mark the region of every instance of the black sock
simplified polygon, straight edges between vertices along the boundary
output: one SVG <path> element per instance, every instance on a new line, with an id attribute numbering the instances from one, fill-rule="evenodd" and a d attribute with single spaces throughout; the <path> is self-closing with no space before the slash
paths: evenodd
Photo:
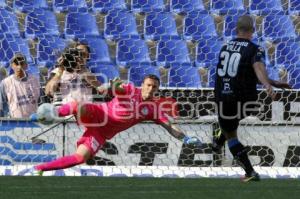
<path id="1" fill-rule="evenodd" d="M 218 146 L 224 146 L 226 139 L 225 135 L 222 133 L 221 133 L 219 137 L 216 137 L 215 142 Z"/>
<path id="2" fill-rule="evenodd" d="M 233 156 L 239 160 L 242 165 L 243 168 L 246 172 L 246 174 L 251 174 L 252 170 L 253 172 L 254 170 L 248 157 L 246 148 L 239 142 L 237 138 L 233 138 L 228 141 L 228 145 L 231 152 Z"/>

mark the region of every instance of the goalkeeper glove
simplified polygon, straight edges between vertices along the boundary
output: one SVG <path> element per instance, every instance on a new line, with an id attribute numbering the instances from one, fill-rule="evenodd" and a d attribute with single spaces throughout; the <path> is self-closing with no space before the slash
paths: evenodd
<path id="1" fill-rule="evenodd" d="M 183 143 L 188 145 L 196 147 L 200 147 L 202 146 L 202 142 L 196 137 L 192 137 L 186 136 L 183 138 Z"/>

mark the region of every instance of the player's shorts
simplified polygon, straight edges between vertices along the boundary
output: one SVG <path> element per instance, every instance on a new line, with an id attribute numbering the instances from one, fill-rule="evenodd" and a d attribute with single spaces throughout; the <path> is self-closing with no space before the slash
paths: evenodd
<path id="1" fill-rule="evenodd" d="M 91 155 L 93 156 L 99 151 L 106 141 L 106 140 L 105 136 L 100 133 L 103 132 L 103 128 L 105 124 L 106 113 L 102 107 L 96 104 L 91 103 L 87 103 L 80 106 L 82 107 L 78 110 L 81 111 L 84 109 L 84 114 L 79 113 L 77 119 L 78 123 L 84 125 L 86 128 L 86 130 L 82 137 L 77 141 L 77 146 L 84 144 L 89 150 Z"/>
<path id="2" fill-rule="evenodd" d="M 90 153 L 92 157 L 102 148 L 106 141 L 106 139 L 99 133 L 100 129 L 96 127 L 92 128 L 87 128 L 85 132 L 81 138 L 77 141 L 77 147 L 82 144 L 86 146 L 89 150 Z"/>
<path id="3" fill-rule="evenodd" d="M 241 101 L 237 101 L 233 99 L 229 100 L 225 100 L 217 102 L 218 108 L 218 116 L 219 124 L 222 130 L 226 132 L 231 132 L 237 130 L 239 123 L 239 121 L 248 116 L 252 114 L 257 112 L 257 104 L 255 104 L 255 101 L 244 101 L 246 102 Z"/>

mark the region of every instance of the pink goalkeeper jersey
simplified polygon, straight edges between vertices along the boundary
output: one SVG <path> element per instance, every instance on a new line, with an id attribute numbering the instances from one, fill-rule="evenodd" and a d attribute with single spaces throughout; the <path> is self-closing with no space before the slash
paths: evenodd
<path id="1" fill-rule="evenodd" d="M 104 114 L 105 119 L 100 121 L 104 123 L 103 124 L 100 131 L 101 135 L 108 139 L 112 138 L 116 134 L 129 128 L 140 122 L 148 120 L 152 120 L 159 124 L 169 121 L 167 113 L 164 113 L 159 104 L 155 101 L 142 101 L 141 88 L 136 88 L 131 84 L 127 84 L 122 86 L 126 90 L 125 94 L 118 94 L 114 99 L 109 102 L 101 104 L 98 106 Z M 97 116 L 104 117 L 99 115 Z"/>

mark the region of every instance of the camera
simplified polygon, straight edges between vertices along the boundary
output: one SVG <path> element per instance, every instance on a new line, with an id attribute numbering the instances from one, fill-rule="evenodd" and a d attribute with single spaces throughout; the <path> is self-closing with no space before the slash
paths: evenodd
<path id="1" fill-rule="evenodd" d="M 75 48 L 68 48 L 63 52 L 58 61 L 59 62 L 58 66 L 61 66 L 65 68 L 65 70 L 71 73 L 72 73 L 77 69 L 80 67 L 80 59 L 82 59 L 81 51 Z"/>

